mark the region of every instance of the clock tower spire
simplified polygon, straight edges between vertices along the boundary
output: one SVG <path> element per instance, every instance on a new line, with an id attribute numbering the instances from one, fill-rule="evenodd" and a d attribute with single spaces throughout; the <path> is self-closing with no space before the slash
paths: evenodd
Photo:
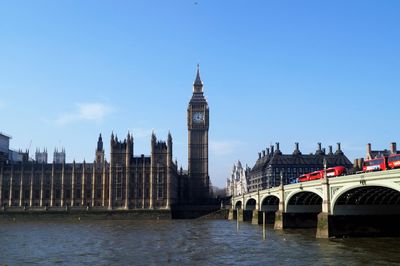
<path id="1" fill-rule="evenodd" d="M 201 81 L 199 68 L 199 64 L 197 64 L 197 71 L 196 78 L 193 85 L 193 92 L 196 93 L 203 93 L 203 82 Z"/>
<path id="2" fill-rule="evenodd" d="M 195 80 L 193 84 L 193 93 L 187 110 L 188 134 L 188 157 L 189 191 L 191 204 L 206 204 L 209 197 L 209 187 L 208 162 L 208 141 L 209 119 L 209 107 L 203 93 L 203 83 L 200 77 L 199 65 L 197 65 L 197 71 Z"/>

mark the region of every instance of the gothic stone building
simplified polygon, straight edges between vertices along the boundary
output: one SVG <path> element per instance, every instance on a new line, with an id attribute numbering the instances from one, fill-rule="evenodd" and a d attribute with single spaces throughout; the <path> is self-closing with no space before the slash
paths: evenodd
<path id="1" fill-rule="evenodd" d="M 227 179 L 226 188 L 226 195 L 229 196 L 237 196 L 245 194 L 248 192 L 248 174 L 250 171 L 249 167 L 246 165 L 244 169 L 240 161 L 234 164 L 231 174 L 231 177 Z"/>
<path id="2" fill-rule="evenodd" d="M 193 94 L 188 107 L 189 165 L 188 171 L 178 170 L 177 163 L 173 161 L 172 137 L 169 133 L 167 141 L 158 141 L 153 132 L 151 139 L 151 156 L 134 156 L 134 140 L 132 135 L 128 133 L 127 137 L 121 141 L 112 133 L 110 141 L 110 162 L 105 161 L 102 136 L 99 136 L 94 162 L 70 163 L 65 163 L 65 150 L 51 164 L 47 163 L 47 154 L 37 153 L 37 160 L 10 161 L 5 159 L 0 161 L 0 206 L 11 207 L 72 208 L 127 209 L 170 209 L 172 205 L 199 204 L 205 203 L 209 196 L 208 155 L 208 139 L 209 117 L 208 105 L 203 95 L 203 85 L 198 68 L 193 88 Z"/>
<path id="3" fill-rule="evenodd" d="M 248 191 L 251 192 L 268 188 L 279 186 L 281 182 L 281 174 L 283 183 L 287 184 L 291 178 L 296 178 L 303 174 L 323 169 L 324 167 L 323 162 L 325 158 L 328 167 L 339 166 L 344 166 L 348 171 L 352 170 L 353 166 L 341 149 L 340 143 L 337 144 L 337 149 L 334 153 L 331 146 L 329 146 L 329 152 L 326 154 L 326 150 L 321 148 L 321 143 L 318 143 L 318 147 L 315 153 L 307 154 L 302 154 L 299 148 L 299 144 L 295 142 L 295 148 L 292 154 L 283 154 L 280 150 L 279 143 L 276 143 L 275 147 L 273 146 L 259 153 L 258 158 L 253 168 L 250 170 L 248 178 Z"/>

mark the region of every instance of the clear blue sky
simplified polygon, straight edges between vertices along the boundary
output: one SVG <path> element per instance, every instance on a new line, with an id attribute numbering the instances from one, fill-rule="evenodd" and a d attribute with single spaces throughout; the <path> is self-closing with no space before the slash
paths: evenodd
<path id="1" fill-rule="evenodd" d="M 0 131 L 12 135 L 12 149 L 27 149 L 32 140 L 31 151 L 44 146 L 51 152 L 57 147 L 65 147 L 68 161 L 92 161 L 98 134 L 103 132 L 107 157 L 109 152 L 108 142 L 112 129 L 119 137 L 126 136 L 129 129 L 135 135 L 135 154 L 150 154 L 150 134 L 153 128 L 160 139 L 165 139 L 170 129 L 174 140 L 174 156 L 183 167 L 187 168 L 187 142 L 186 109 L 191 96 L 196 67 L 199 62 L 205 91 L 210 107 L 210 175 L 214 185 L 223 186 L 234 162 L 239 160 L 252 166 L 257 158 L 257 153 L 272 143 L 280 142 L 282 152 L 292 152 L 295 141 L 299 143 L 303 153 L 314 152 L 318 141 L 325 147 L 341 142 L 343 150 L 350 160 L 364 156 L 366 143 L 371 142 L 374 149 L 388 148 L 391 141 L 399 142 L 400 56 L 400 1 L 394 1 L 190 1 L 161 1 L 0 1 Z"/>

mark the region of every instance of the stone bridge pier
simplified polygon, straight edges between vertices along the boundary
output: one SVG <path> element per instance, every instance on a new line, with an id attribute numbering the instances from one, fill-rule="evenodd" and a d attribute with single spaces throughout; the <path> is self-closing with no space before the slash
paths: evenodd
<path id="1" fill-rule="evenodd" d="M 260 205 L 259 194 L 258 192 L 256 196 L 250 197 L 245 198 L 244 196 L 233 205 L 232 204 L 232 208 L 229 213 L 228 218 L 228 219 L 232 220 L 236 220 L 237 219 L 242 222 L 246 222 L 244 221 L 250 222 L 253 224 L 260 224 L 259 218 L 263 216 L 260 216 Z"/>
<path id="2" fill-rule="evenodd" d="M 279 189 L 279 208 L 275 214 L 275 219 L 274 228 L 278 230 L 288 228 L 317 228 L 316 237 L 319 238 L 329 238 L 329 218 L 330 212 L 329 183 L 329 179 L 320 179 L 321 186 L 316 190 L 300 187 L 299 191 L 288 192 L 290 191 L 285 191 L 283 185 Z"/>

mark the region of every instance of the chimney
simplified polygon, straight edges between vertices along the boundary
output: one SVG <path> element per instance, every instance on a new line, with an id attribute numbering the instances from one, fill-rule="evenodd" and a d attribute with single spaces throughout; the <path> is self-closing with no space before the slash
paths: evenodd
<path id="1" fill-rule="evenodd" d="M 279 142 L 276 142 L 276 151 L 277 151 L 281 150 L 279 148 Z"/>
<path id="2" fill-rule="evenodd" d="M 368 143 L 367 146 L 367 154 L 369 155 L 371 152 L 371 143 Z"/>
<path id="3" fill-rule="evenodd" d="M 258 154 L 259 160 L 261 157 L 261 152 L 259 152 Z"/>
<path id="4" fill-rule="evenodd" d="M 333 153 L 333 149 L 331 144 L 329 147 L 329 154 L 332 155 Z"/>
<path id="5" fill-rule="evenodd" d="M 396 146 L 396 142 L 392 142 L 390 145 L 390 150 L 391 154 L 396 154 L 397 153 Z"/>
<path id="6" fill-rule="evenodd" d="M 335 153 L 335 155 L 343 155 L 343 152 L 341 150 L 341 144 L 339 141 L 337 144 L 337 149 Z"/>
<path id="7" fill-rule="evenodd" d="M 262 152 L 263 156 L 264 158 L 266 154 L 265 150 L 264 149 Z"/>
<path id="8" fill-rule="evenodd" d="M 293 151 L 293 155 L 301 155 L 301 153 L 299 149 L 299 144 L 297 141 L 295 144 L 295 150 Z"/>
<path id="9" fill-rule="evenodd" d="M 268 156 L 270 153 L 270 149 L 268 148 L 266 148 L 267 154 Z"/>
<path id="10" fill-rule="evenodd" d="M 274 146 L 272 144 L 270 148 L 271 150 L 271 154 L 274 154 Z"/>
<path id="11" fill-rule="evenodd" d="M 323 153 L 321 143 L 322 142 L 318 142 L 317 145 L 317 149 L 315 155 L 323 155 Z"/>
<path id="12" fill-rule="evenodd" d="M 357 171 L 361 170 L 360 169 L 359 165 L 360 167 L 360 160 L 361 159 L 357 158 L 355 160 L 354 158 L 353 168 Z"/>

